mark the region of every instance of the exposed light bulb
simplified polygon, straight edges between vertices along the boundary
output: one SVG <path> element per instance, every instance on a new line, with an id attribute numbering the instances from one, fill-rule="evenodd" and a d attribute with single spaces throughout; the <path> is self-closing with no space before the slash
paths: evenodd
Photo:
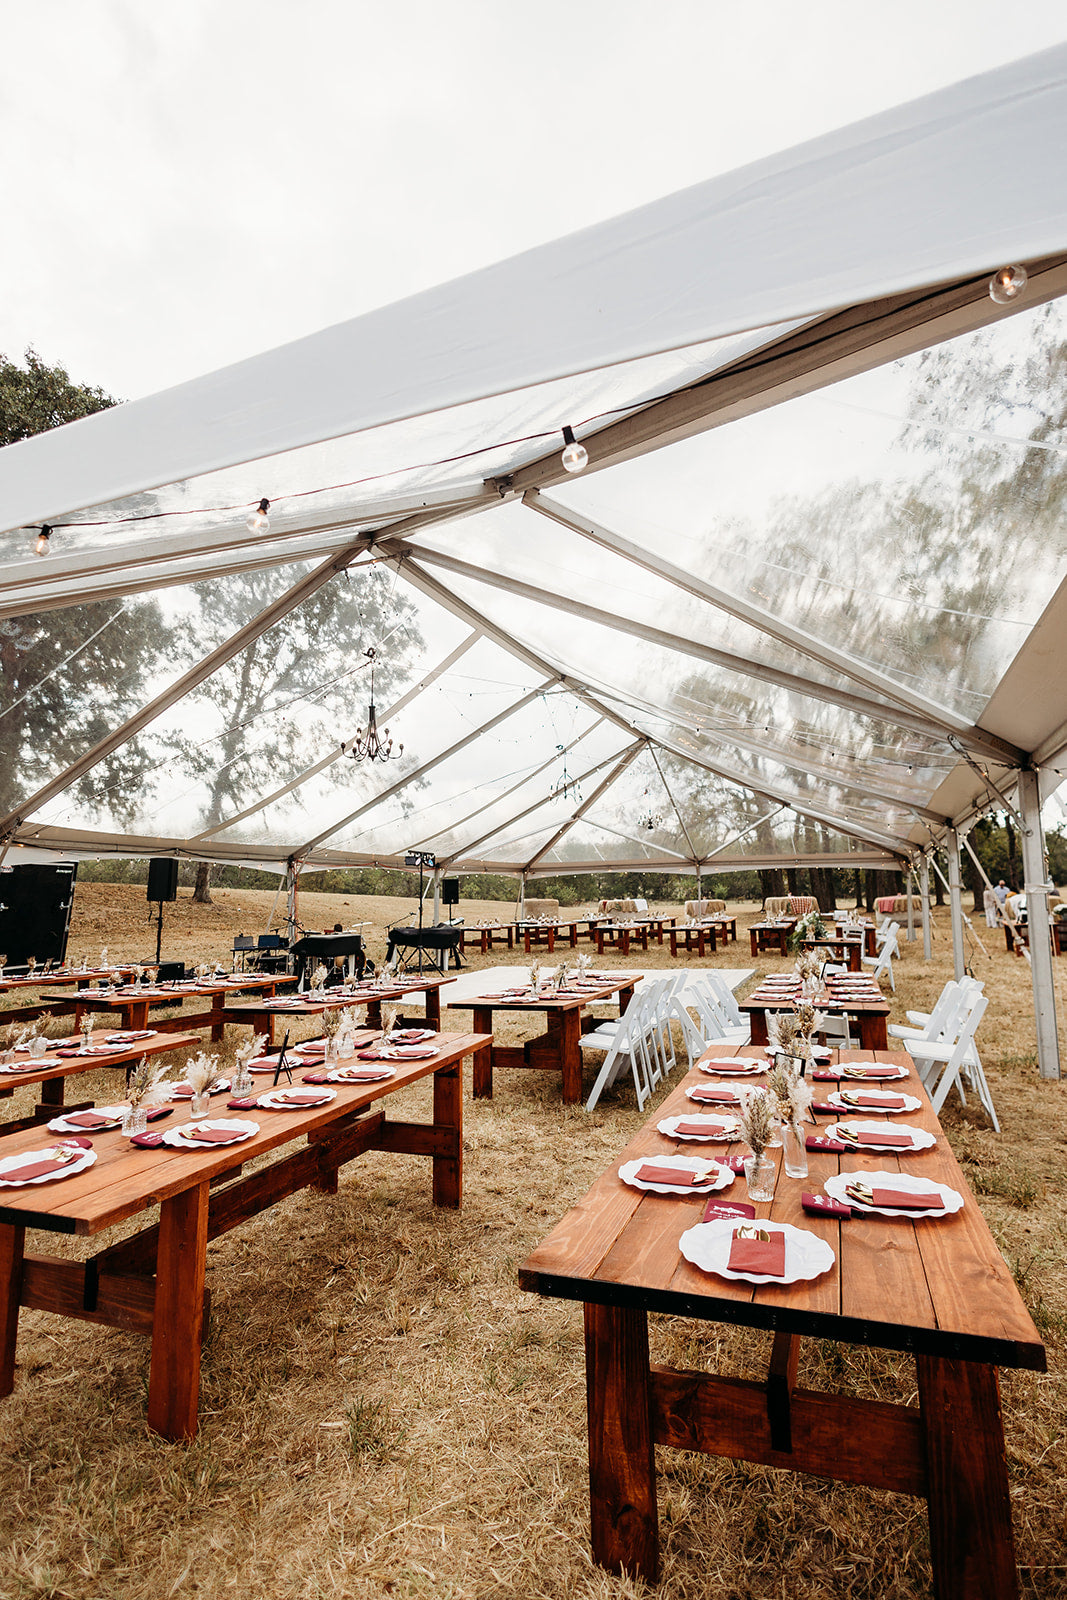
<path id="1" fill-rule="evenodd" d="M 268 514 L 270 503 L 269 499 L 263 497 L 255 511 L 251 512 L 246 519 L 246 526 L 251 533 L 265 533 L 269 531 L 270 525 Z"/>
<path id="2" fill-rule="evenodd" d="M 562 429 L 565 446 L 561 456 L 561 461 L 565 470 L 570 473 L 576 473 L 582 471 L 588 464 L 588 454 L 584 446 L 577 442 L 572 428 L 568 425 Z"/>
<path id="3" fill-rule="evenodd" d="M 50 543 L 50 537 L 53 530 L 48 524 L 42 525 L 36 540 L 35 547 L 35 553 L 39 556 L 47 556 L 50 552 L 51 548 Z"/>
<path id="4" fill-rule="evenodd" d="M 988 285 L 990 298 L 997 304 L 1008 304 L 1022 294 L 1028 282 L 1028 274 L 1026 268 L 1020 264 L 1003 267 L 993 274 Z"/>

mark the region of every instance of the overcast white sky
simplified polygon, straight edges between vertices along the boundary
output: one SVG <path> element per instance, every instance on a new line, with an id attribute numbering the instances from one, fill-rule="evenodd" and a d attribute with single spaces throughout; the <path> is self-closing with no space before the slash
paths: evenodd
<path id="1" fill-rule="evenodd" d="M 1059 42 L 1067 33 L 1064 0 L 1037 0 L 1016 9 L 991 0 L 899 0 L 891 7 L 858 0 L 754 0 L 732 7 L 706 0 L 585 0 L 541 7 L 512 0 L 411 0 L 391 6 L 357 0 L 10 0 L 0 11 L 0 148 L 4 247 L 0 255 L 0 351 L 17 358 L 27 346 L 123 399 L 151 392 L 327 325 L 974 73 Z"/>

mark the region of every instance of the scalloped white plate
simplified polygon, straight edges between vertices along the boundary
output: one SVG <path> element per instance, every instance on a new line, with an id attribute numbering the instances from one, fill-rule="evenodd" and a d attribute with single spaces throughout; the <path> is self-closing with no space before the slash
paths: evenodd
<path id="1" fill-rule="evenodd" d="M 911 1219 L 938 1218 L 956 1213 L 963 1208 L 964 1198 L 957 1191 L 943 1184 L 906 1173 L 877 1170 L 868 1172 L 859 1171 L 841 1172 L 824 1180 L 824 1188 L 832 1197 L 862 1213 Z M 944 1197 L 944 1210 L 908 1210 L 867 1205 L 850 1197 L 846 1192 L 847 1185 L 854 1180 L 862 1180 L 872 1187 L 876 1185 L 919 1193 L 937 1191 Z"/>
<path id="2" fill-rule="evenodd" d="M 703 1195 L 721 1190 L 734 1181 L 735 1175 L 732 1170 L 713 1161 L 699 1158 L 673 1155 L 662 1157 L 647 1156 L 625 1163 L 619 1170 L 619 1177 L 629 1185 L 643 1191 L 661 1194 Z M 647 1164 L 664 1167 L 674 1167 L 696 1173 L 709 1165 L 712 1169 L 706 1182 L 693 1185 L 672 1185 L 646 1182 L 638 1179 L 636 1173 Z"/>
<path id="3" fill-rule="evenodd" d="M 692 1227 L 683 1234 L 679 1242 L 683 1257 L 702 1270 L 732 1281 L 785 1285 L 817 1278 L 833 1267 L 837 1256 L 829 1243 L 807 1230 L 788 1224 L 759 1220 L 760 1229 L 785 1232 L 785 1274 L 781 1277 L 730 1270 L 727 1265 L 734 1231 L 739 1224 L 733 1219 L 718 1219 Z"/>

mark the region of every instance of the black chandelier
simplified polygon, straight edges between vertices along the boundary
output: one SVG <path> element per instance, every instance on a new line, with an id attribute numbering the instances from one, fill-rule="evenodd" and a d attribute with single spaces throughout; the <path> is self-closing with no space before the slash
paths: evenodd
<path id="1" fill-rule="evenodd" d="M 376 720 L 376 710 L 374 700 L 374 664 L 377 651 L 372 648 L 364 652 L 371 665 L 371 676 L 370 699 L 367 724 L 359 729 L 354 739 L 341 744 L 341 754 L 357 761 L 368 760 L 386 761 L 403 755 L 404 744 L 400 744 L 394 758 L 393 743 L 388 727 L 384 731 L 384 735 L 379 735 Z"/>

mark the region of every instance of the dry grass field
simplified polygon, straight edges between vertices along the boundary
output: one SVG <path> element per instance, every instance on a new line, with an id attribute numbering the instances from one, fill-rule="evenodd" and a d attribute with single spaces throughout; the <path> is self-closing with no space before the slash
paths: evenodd
<path id="1" fill-rule="evenodd" d="M 172 1445 L 147 1432 L 144 1413 L 148 1350 L 142 1338 L 24 1311 L 15 1394 L 0 1404 L 0 1591 L 5 1600 L 161 1600 L 173 1596 L 322 1600 L 332 1596 L 504 1600 L 620 1600 L 650 1591 L 593 1567 L 588 1552 L 581 1308 L 520 1294 L 515 1268 L 639 1126 L 629 1079 L 608 1092 L 593 1115 L 561 1106 L 559 1079 L 528 1072 L 498 1074 L 494 1101 L 465 1104 L 465 1204 L 458 1214 L 433 1213 L 425 1162 L 375 1153 L 344 1169 L 336 1197 L 304 1192 L 208 1247 L 213 1318 L 204 1353 L 200 1436 L 189 1446 Z M 950 1103 L 942 1120 L 1049 1348 L 1049 1374 L 1003 1374 L 1003 1401 L 1024 1595 L 1067 1596 L 1065 1196 L 1067 1087 L 1037 1078 L 1028 970 L 991 931 L 974 967 L 992 997 L 980 1039 L 1004 1133 L 996 1137 L 981 1113 Z M 930 1593 L 923 1503 L 700 1456 L 660 1452 L 659 1488 L 665 1574 L 660 1592 L 677 1600 L 908 1600 Z M 71 954 L 134 956 L 155 948 L 142 889 L 87 884 L 78 891 Z M 220 890 L 215 907 L 193 908 L 185 895 L 167 914 L 164 955 L 228 955 L 233 933 L 263 930 L 271 895 Z M 801 1384 L 914 1402 L 914 1372 L 907 1359 L 808 1341 L 801 1358 Z M 660 1316 L 652 1320 L 655 1350 L 678 1364 L 758 1376 L 769 1349 L 764 1335 Z M 921 942 L 902 946 L 893 1016 L 930 1004 L 952 969 L 947 924 L 938 920 L 934 961 L 923 964 Z M 300 912 L 311 927 L 368 918 L 371 954 L 384 953 L 384 925 L 408 907 L 401 901 L 305 895 Z M 89 1254 L 88 1243 L 35 1235 L 26 1247 Z M 618 967 L 669 965 L 668 947 L 654 947 Z M 712 959 L 720 965 L 749 967 L 747 940 Z M 463 904 L 464 915 L 507 915 L 507 906 Z M 110 1082 L 100 1074 L 78 1081 L 103 1098 Z M 424 1083 L 407 1092 L 424 1115 L 430 1092 Z M 473 964 L 520 959 L 499 950 Z M 0 1103 L 5 1117 L 23 1109 L 19 1098 Z"/>

